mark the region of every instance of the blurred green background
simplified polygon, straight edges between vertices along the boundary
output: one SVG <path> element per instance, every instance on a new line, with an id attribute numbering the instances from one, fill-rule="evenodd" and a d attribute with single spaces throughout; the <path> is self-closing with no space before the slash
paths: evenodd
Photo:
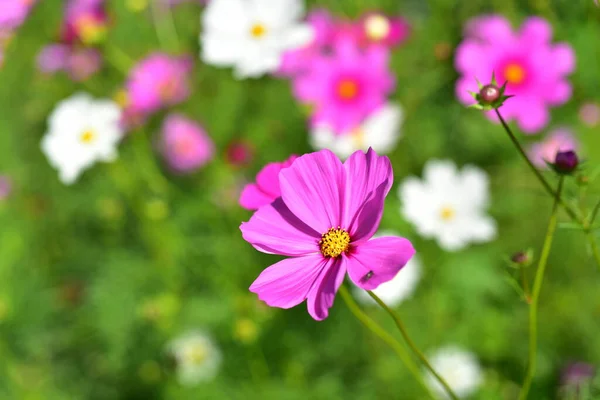
<path id="1" fill-rule="evenodd" d="M 61 1 L 47 0 L 39 3 L 11 43 L 0 76 L 0 174 L 9 175 L 15 184 L 12 195 L 0 203 L 0 399 L 423 399 L 425 394 L 386 345 L 363 328 L 339 297 L 325 322 L 312 321 L 303 304 L 291 310 L 269 309 L 247 290 L 257 275 L 278 258 L 259 253 L 242 240 L 238 225 L 252 214 L 237 206 L 237 189 L 266 163 L 309 151 L 305 113 L 291 95 L 289 81 L 269 77 L 237 82 L 230 71 L 195 63 L 193 96 L 175 109 L 203 123 L 218 147 L 216 160 L 195 174 L 180 177 L 168 172 L 152 145 L 165 113 L 159 114 L 121 143 L 117 162 L 93 166 L 74 186 L 63 186 L 38 146 L 46 128 L 46 119 L 57 102 L 82 89 L 100 97 L 112 97 L 123 84 L 126 72 L 109 64 L 89 81 L 76 84 L 63 75 L 47 77 L 36 72 L 35 57 L 42 47 L 56 38 L 62 14 Z M 457 76 L 451 60 L 466 20 L 481 13 L 500 12 L 518 26 L 527 15 L 542 15 L 554 25 L 554 40 L 570 42 L 577 54 L 577 68 L 571 79 L 575 93 L 566 105 L 553 109 L 550 128 L 567 124 L 578 134 L 589 169 L 600 161 L 600 128 L 584 127 L 577 115 L 583 102 L 600 102 L 600 11 L 592 1 L 506 0 L 326 0 L 309 2 L 309 8 L 321 6 L 337 15 L 354 18 L 373 8 L 407 17 L 414 29 L 408 44 L 393 52 L 393 69 L 399 82 L 393 97 L 406 108 L 403 137 L 391 157 L 397 184 L 408 175 L 421 175 L 422 166 L 431 158 L 451 159 L 460 165 L 472 162 L 489 172 L 492 183 L 491 215 L 499 222 L 499 240 L 455 253 L 445 253 L 433 241 L 421 239 L 399 213 L 400 202 L 393 187 L 380 228 L 393 229 L 412 240 L 425 268 L 415 295 L 397 307 L 418 346 L 427 352 L 452 343 L 476 353 L 484 370 L 485 384 L 473 399 L 515 399 L 524 374 L 527 350 L 527 306 L 506 281 L 506 258 L 516 251 L 532 247 L 539 253 L 552 203 L 514 150 L 501 127 L 488 122 L 481 113 L 459 105 L 453 92 Z M 540 302 L 538 369 L 530 399 L 555 399 L 560 369 L 573 359 L 600 364 L 600 273 L 590 256 L 580 231 L 561 229 L 557 233 Z M 209 331 L 224 356 L 217 379 L 191 388 L 179 385 L 164 351 L 167 343 L 192 328 Z M 107 2 L 116 22 L 107 39 L 135 61 L 160 48 L 148 11 L 132 12 L 121 0 Z M 197 54 L 201 6 L 186 4 L 173 9 L 182 52 Z M 225 162 L 226 146 L 239 138 L 252 144 L 256 153 L 248 167 L 234 167 Z M 589 208 L 600 198 L 600 184 L 592 181 L 582 202 Z M 371 306 L 367 312 L 396 335 L 392 321 L 380 310 Z M 566 190 L 571 199 L 579 199 L 580 189 L 571 181 Z M 538 139 L 519 135 L 527 143 Z"/>

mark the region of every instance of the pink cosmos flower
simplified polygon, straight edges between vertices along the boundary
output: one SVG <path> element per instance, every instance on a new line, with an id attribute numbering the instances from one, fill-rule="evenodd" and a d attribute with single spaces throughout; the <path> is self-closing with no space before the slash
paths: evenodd
<path id="1" fill-rule="evenodd" d="M 407 39 L 410 31 L 410 27 L 406 20 L 400 17 L 391 17 L 379 12 L 369 12 L 361 17 L 357 25 L 357 34 L 359 42 L 366 45 L 371 44 L 381 44 L 390 47 L 394 47 L 399 45 Z"/>
<path id="2" fill-rule="evenodd" d="M 314 35 L 312 42 L 306 46 L 301 48 L 288 51 L 283 54 L 281 64 L 276 75 L 287 77 L 293 77 L 306 71 L 311 66 L 312 60 L 324 51 L 326 46 L 331 44 L 335 30 L 335 23 L 332 17 L 326 9 L 318 9 L 310 12 L 307 17 L 307 21 L 313 29 Z"/>
<path id="3" fill-rule="evenodd" d="M 180 172 L 189 172 L 198 169 L 207 163 L 213 158 L 215 149 L 213 142 L 202 127 L 197 124 L 196 122 L 178 114 L 171 114 L 164 120 L 162 131 L 162 147 L 165 158 L 168 164 L 174 169 Z"/>
<path id="4" fill-rule="evenodd" d="M 24 22 L 32 8 L 36 2 L 36 0 L 4 0 L 0 2 L 0 29 L 7 29 L 11 30 L 16 28 Z"/>
<path id="5" fill-rule="evenodd" d="M 503 117 L 508 120 L 516 120 L 519 126 L 525 133 L 532 134 L 542 129 L 550 121 L 548 107 L 564 104 L 570 97 L 572 89 L 566 78 L 575 68 L 575 57 L 572 48 L 565 43 L 551 44 L 552 28 L 548 22 L 538 17 L 528 18 L 517 33 L 513 32 L 509 21 L 501 16 L 492 15 L 477 18 L 468 23 L 465 30 L 466 37 L 456 50 L 455 65 L 461 76 L 456 85 L 456 94 L 461 102 L 468 105 L 472 104 L 473 100 L 468 91 L 478 92 L 476 78 L 484 82 L 490 79 L 493 71 L 500 84 L 507 82 L 506 94 L 516 95 L 504 104 L 501 109 Z M 493 120 L 497 119 L 492 111 L 486 114 Z"/>
<path id="6" fill-rule="evenodd" d="M 372 46 L 364 50 L 360 49 L 354 41 L 345 39 L 335 42 L 332 54 L 321 54 L 313 58 L 310 69 L 294 80 L 294 95 L 301 101 L 309 104 L 314 107 L 315 113 L 312 117 L 312 124 L 328 124 L 335 132 L 346 132 L 358 126 L 364 118 L 384 104 L 387 96 L 394 89 L 395 81 L 388 65 L 389 52 L 386 48 L 379 46 Z"/>
<path id="7" fill-rule="evenodd" d="M 39 70 L 47 74 L 51 74 L 61 71 L 65 71 L 73 81 L 83 81 L 87 79 L 97 72 L 102 67 L 102 57 L 99 51 L 95 49 L 76 46 L 72 46 L 65 44 L 51 44 L 43 48 L 38 55 L 37 60 L 37 65 Z"/>
<path id="8" fill-rule="evenodd" d="M 557 152 L 572 150 L 576 151 L 579 146 L 571 131 L 564 128 L 560 128 L 552 131 L 548 135 L 543 141 L 532 145 L 529 152 L 529 156 L 533 164 L 540 168 L 547 168 L 546 161 L 550 162 L 554 162 Z"/>
<path id="9" fill-rule="evenodd" d="M 279 174 L 281 170 L 290 166 L 297 156 L 292 154 L 285 162 L 275 162 L 267 164 L 256 176 L 256 183 L 247 184 L 242 191 L 239 202 L 242 207 L 251 210 L 256 210 L 263 206 L 271 203 L 277 198 L 281 196 L 281 192 L 279 186 Z"/>
<path id="10" fill-rule="evenodd" d="M 65 14 L 65 19 L 63 24 L 62 41 L 68 44 L 72 44 L 79 42 L 86 44 L 92 44 L 97 42 L 105 36 L 109 21 L 108 15 L 105 9 L 105 0 L 70 0 L 67 4 Z"/>
<path id="11" fill-rule="evenodd" d="M 244 239 L 261 252 L 282 255 L 289 257 L 265 269 L 250 287 L 250 291 L 257 293 L 259 298 L 272 307 L 290 308 L 306 300 L 309 314 L 316 320 L 324 320 L 328 315 L 328 309 L 333 305 L 334 297 L 347 272 L 354 283 L 363 289 L 372 290 L 382 283 L 391 280 L 416 252 L 408 239 L 390 236 L 372 239 L 381 220 L 385 198 L 393 183 L 393 172 L 389 159 L 370 150 L 366 154 L 358 150 L 343 164 L 330 150 L 323 150 L 301 156 L 279 173 L 281 196 L 269 205 L 261 207 L 248 222 L 242 224 L 240 228 Z"/>
<path id="12" fill-rule="evenodd" d="M 132 114 L 151 114 L 164 107 L 175 105 L 187 99 L 190 93 L 189 75 L 192 69 L 192 61 L 190 57 L 172 57 L 163 53 L 153 53 L 138 63 L 133 69 L 126 84 L 128 107 L 133 109 Z"/>
<path id="13" fill-rule="evenodd" d="M 590 127 L 596 127 L 600 122 L 600 105 L 593 103 L 584 103 L 579 110 L 579 117 L 584 124 Z"/>

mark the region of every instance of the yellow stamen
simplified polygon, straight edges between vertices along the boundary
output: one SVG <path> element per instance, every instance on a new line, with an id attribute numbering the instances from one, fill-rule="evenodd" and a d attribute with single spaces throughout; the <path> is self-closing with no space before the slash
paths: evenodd
<path id="1" fill-rule="evenodd" d="M 259 38 L 263 37 L 266 33 L 267 31 L 266 27 L 262 24 L 260 23 L 255 23 L 251 28 L 251 35 L 255 38 Z"/>
<path id="2" fill-rule="evenodd" d="M 366 19 L 364 25 L 367 36 L 372 40 L 378 41 L 386 38 L 389 34 L 390 29 L 390 25 L 389 21 L 385 16 L 379 15 L 372 15 Z"/>
<path id="3" fill-rule="evenodd" d="M 321 253 L 326 257 L 336 257 L 343 253 L 349 251 L 350 237 L 349 233 L 345 230 L 339 227 L 337 228 L 330 228 L 327 232 L 322 235 L 322 238 L 319 242 Z"/>
<path id="4" fill-rule="evenodd" d="M 504 76 L 506 80 L 510 83 L 515 84 L 519 84 L 524 80 L 525 76 L 525 72 L 524 68 L 520 65 L 515 63 L 512 63 L 507 66 L 504 71 Z"/>
<path id="5" fill-rule="evenodd" d="M 364 136 L 365 136 L 363 129 L 359 128 L 354 129 L 351 133 L 351 138 L 355 148 L 360 149 L 364 148 L 365 140 Z"/>
<path id="6" fill-rule="evenodd" d="M 352 80 L 346 79 L 339 82 L 337 89 L 338 94 L 342 99 L 346 100 L 350 100 L 356 97 L 358 93 L 358 86 L 356 82 Z"/>
<path id="7" fill-rule="evenodd" d="M 81 134 L 80 138 L 81 142 L 85 144 L 89 144 L 93 142 L 94 141 L 96 137 L 96 133 L 92 130 L 88 129 Z"/>
<path id="8" fill-rule="evenodd" d="M 191 364 L 198 365 L 202 363 L 207 357 L 207 352 L 205 346 L 197 344 L 192 347 L 186 351 L 185 356 L 186 360 Z"/>
<path id="9" fill-rule="evenodd" d="M 452 220 L 455 216 L 456 212 L 455 211 L 452 207 L 448 206 L 446 206 L 442 208 L 440 212 L 440 216 L 444 221 L 448 221 Z"/>

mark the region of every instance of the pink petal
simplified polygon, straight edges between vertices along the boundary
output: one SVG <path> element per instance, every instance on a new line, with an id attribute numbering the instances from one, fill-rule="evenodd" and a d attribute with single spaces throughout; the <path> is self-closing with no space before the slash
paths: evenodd
<path id="1" fill-rule="evenodd" d="M 347 267 L 349 276 L 356 285 L 366 290 L 372 290 L 376 288 L 381 284 L 390 280 L 395 277 L 398 272 L 412 257 L 416 253 L 410 241 L 404 238 L 398 237 L 382 237 L 370 240 L 358 246 L 349 254 Z"/>
<path id="2" fill-rule="evenodd" d="M 344 167 L 338 158 L 329 150 L 322 150 L 317 152 L 304 155 L 296 159 L 291 166 L 281 171 L 279 175 L 280 186 L 283 200 L 288 208 L 296 217 L 314 230 L 322 234 L 332 227 L 341 226 L 341 206 L 344 183 Z"/>
<path id="3" fill-rule="evenodd" d="M 257 175 L 256 182 L 262 191 L 274 197 L 280 197 L 279 180 L 279 174 L 282 168 L 282 163 L 270 163 L 263 168 Z"/>
<path id="4" fill-rule="evenodd" d="M 342 258 L 330 259 L 308 294 L 307 303 L 308 313 L 316 320 L 321 321 L 328 317 L 328 310 L 332 307 L 336 293 L 343 281 L 346 273 L 346 266 L 347 262 L 345 258 L 341 257 Z"/>
<path id="5" fill-rule="evenodd" d="M 536 46 L 549 44 L 552 37 L 552 28 L 548 21 L 540 17 L 529 17 L 523 24 L 520 31 L 521 40 Z"/>
<path id="6" fill-rule="evenodd" d="M 548 124 L 550 117 L 547 107 L 542 102 L 540 98 L 532 98 L 527 101 L 523 99 L 524 104 L 519 113 L 515 115 L 519 128 L 526 134 L 532 134 L 536 133 L 542 129 Z"/>
<path id="7" fill-rule="evenodd" d="M 572 47 L 567 44 L 563 43 L 559 43 L 554 46 L 551 51 L 552 55 L 552 63 L 548 67 L 552 69 L 554 73 L 560 76 L 561 75 L 569 74 L 573 72 L 575 68 L 575 55 Z"/>
<path id="8" fill-rule="evenodd" d="M 296 306 L 306 299 L 313 285 L 322 272 L 328 261 L 320 255 L 311 255 L 307 256 L 285 259 L 265 269 L 253 283 L 250 287 L 250 291 L 258 294 L 259 299 L 263 301 L 271 307 L 277 307 L 286 309 Z"/>
<path id="9" fill-rule="evenodd" d="M 239 201 L 240 205 L 244 208 L 250 210 L 256 210 L 263 206 L 271 203 L 276 197 L 271 196 L 263 192 L 259 188 L 256 184 L 247 184 L 242 191 Z"/>
<path id="10" fill-rule="evenodd" d="M 572 88 L 569 82 L 564 80 L 560 80 L 555 82 L 548 87 L 548 91 L 545 95 L 546 100 L 552 105 L 560 105 L 566 103 L 572 95 Z"/>
<path id="11" fill-rule="evenodd" d="M 240 226 L 243 238 L 259 251 L 266 253 L 277 254 L 289 256 L 298 256 L 311 254 L 319 252 L 318 242 L 321 235 L 310 228 L 296 217 L 286 206 L 279 197 L 272 203 L 262 207 L 256 211 L 250 220 Z"/>
<path id="12" fill-rule="evenodd" d="M 351 234 L 353 242 L 369 238 L 377 230 L 383 209 L 383 202 L 393 183 L 393 171 L 388 157 L 378 155 L 370 147 L 366 154 L 360 150 L 353 153 L 344 164 L 346 178 L 342 224 Z"/>

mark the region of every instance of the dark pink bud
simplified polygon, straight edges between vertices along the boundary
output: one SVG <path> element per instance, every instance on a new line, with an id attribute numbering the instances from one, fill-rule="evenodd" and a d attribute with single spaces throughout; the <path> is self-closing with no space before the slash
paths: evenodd
<path id="1" fill-rule="evenodd" d="M 489 84 L 482 87 L 479 94 L 482 102 L 486 104 L 491 104 L 495 102 L 499 99 L 501 95 L 501 91 L 499 87 L 493 84 Z"/>
<path id="2" fill-rule="evenodd" d="M 568 150 L 570 151 L 558 152 L 556 155 L 554 164 L 553 164 L 555 171 L 561 174 L 570 174 L 576 169 L 579 164 L 579 160 L 576 153 L 572 150 Z"/>

